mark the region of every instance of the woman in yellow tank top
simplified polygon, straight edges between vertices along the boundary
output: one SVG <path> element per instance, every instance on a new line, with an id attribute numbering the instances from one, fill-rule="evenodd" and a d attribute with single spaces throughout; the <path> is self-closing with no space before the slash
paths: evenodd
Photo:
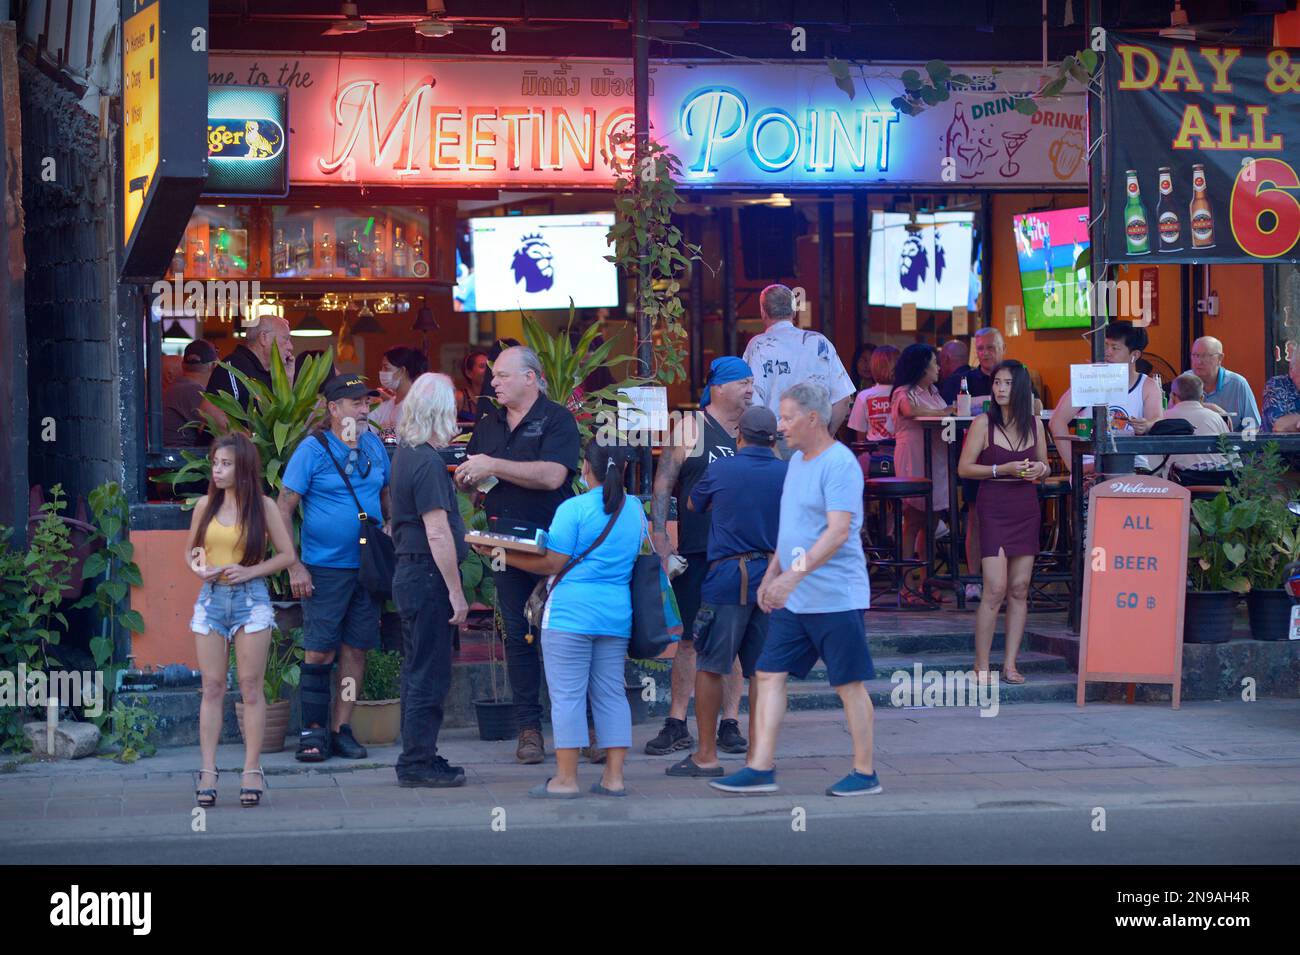
<path id="1" fill-rule="evenodd" d="M 243 433 L 219 437 L 210 448 L 211 478 L 208 494 L 196 501 L 186 548 L 187 564 L 203 582 L 189 627 L 195 635 L 203 692 L 200 710 L 201 767 L 196 782 L 197 805 L 207 808 L 216 803 L 216 750 L 220 734 L 230 646 L 233 641 L 244 708 L 245 763 L 240 796 L 241 806 L 258 806 L 265 782 L 259 761 L 266 714 L 263 682 L 274 620 L 265 578 L 289 567 L 296 559 L 290 535 L 276 504 L 262 493 L 262 466 L 256 448 Z M 268 538 L 276 555 L 266 558 Z M 250 787 L 251 777 L 259 777 L 259 786 Z"/>

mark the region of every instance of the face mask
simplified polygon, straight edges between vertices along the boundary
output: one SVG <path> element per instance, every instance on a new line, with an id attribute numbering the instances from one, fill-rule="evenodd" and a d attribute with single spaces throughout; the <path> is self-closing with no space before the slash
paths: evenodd
<path id="1" fill-rule="evenodd" d="M 401 379 L 400 372 L 394 371 L 384 371 L 380 370 L 379 379 L 382 386 L 391 391 L 396 391 L 400 384 Z"/>

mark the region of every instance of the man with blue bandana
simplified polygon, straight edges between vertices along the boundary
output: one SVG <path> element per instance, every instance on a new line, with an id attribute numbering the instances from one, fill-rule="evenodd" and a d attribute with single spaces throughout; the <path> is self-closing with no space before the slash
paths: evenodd
<path id="1" fill-rule="evenodd" d="M 747 363 L 731 355 L 713 360 L 700 400 L 701 411 L 684 419 L 662 452 L 654 480 L 652 534 L 655 548 L 666 566 L 674 551 L 665 530 L 671 496 L 677 499 L 678 530 L 676 552 L 686 561 L 686 569 L 672 581 L 683 624 L 683 637 L 672 665 L 672 691 L 669 715 L 661 732 L 645 746 L 647 754 L 662 755 L 691 748 L 695 742 L 687 730 L 686 717 L 696 678 L 693 628 L 709 563 L 707 556 L 710 515 L 687 510 L 690 492 L 713 460 L 736 455 L 736 437 L 741 416 L 749 405 L 753 391 L 753 375 Z M 739 731 L 739 705 L 743 682 L 738 666 L 723 681 L 723 718 L 718 729 L 718 748 L 727 753 L 745 753 L 748 744 Z"/>

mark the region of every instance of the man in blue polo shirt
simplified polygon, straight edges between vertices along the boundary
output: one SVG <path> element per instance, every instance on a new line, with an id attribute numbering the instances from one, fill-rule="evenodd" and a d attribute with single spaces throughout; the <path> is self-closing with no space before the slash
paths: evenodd
<path id="1" fill-rule="evenodd" d="M 787 466 L 773 451 L 777 433 L 777 417 L 766 407 L 752 405 L 739 417 L 736 455 L 713 461 L 691 491 L 687 509 L 710 514 L 707 556 L 709 567 L 701 588 L 702 605 L 695 622 L 695 706 L 700 735 L 698 751 L 666 769 L 667 776 L 716 777 L 725 774 L 717 758 L 716 724 L 723 699 L 723 682 L 739 658 L 743 676 L 749 679 L 752 700 L 754 668 L 767 634 L 768 615 L 757 607 L 757 590 L 769 560 L 776 547 L 781 497 Z M 750 709 L 750 737 L 753 732 L 753 713 Z"/>
<path id="2" fill-rule="evenodd" d="M 300 502 L 303 509 L 299 562 L 290 568 L 291 592 L 302 599 L 305 659 L 301 669 L 301 736 L 296 758 L 305 762 L 323 761 L 333 754 L 358 760 L 368 753 L 354 738 L 349 721 L 356 693 L 338 693 L 332 721 L 330 711 L 330 674 L 337 655 L 339 663 L 338 681 L 351 680 L 352 689 L 359 688 L 364 677 L 366 651 L 379 645 L 380 606 L 360 584 L 360 528 L 357 501 L 368 515 L 388 517 L 391 512 L 389 489 L 390 462 L 381 440 L 368 428 L 369 399 L 379 395 L 358 375 L 335 375 L 320 388 L 328 405 L 329 427 L 302 439 L 285 468 L 278 504 L 287 526 L 292 527 L 293 515 Z"/>
<path id="3" fill-rule="evenodd" d="M 1227 369 L 1223 366 L 1224 352 L 1221 341 L 1211 336 L 1203 336 L 1194 342 L 1191 349 L 1192 372 L 1200 378 L 1204 386 L 1203 404 L 1216 406 L 1229 415 L 1231 431 L 1240 431 L 1252 426 L 1259 429 L 1262 419 L 1259 408 L 1248 381 L 1240 374 Z"/>
<path id="4" fill-rule="evenodd" d="M 712 787 L 732 793 L 760 793 L 777 791 L 774 764 L 777 736 L 786 708 L 787 677 L 805 678 L 818 659 L 824 660 L 829 682 L 841 699 L 853 743 L 853 769 L 826 791 L 829 796 L 855 796 L 882 791 L 873 767 L 873 710 L 866 684 L 875 674 L 866 639 L 863 611 L 869 607 L 870 589 L 861 540 L 863 477 L 855 456 L 827 432 L 832 407 L 826 388 L 806 381 L 782 393 L 779 426 L 794 453 L 790 459 L 782 493 L 777 547 L 758 591 L 759 608 L 770 613 L 767 638 L 756 666 L 757 695 L 751 698 L 753 732 L 746 768 L 710 783 Z"/>

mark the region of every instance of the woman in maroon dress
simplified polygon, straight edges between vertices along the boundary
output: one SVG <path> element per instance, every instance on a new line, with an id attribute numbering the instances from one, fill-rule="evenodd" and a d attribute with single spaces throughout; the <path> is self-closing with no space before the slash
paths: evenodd
<path id="1" fill-rule="evenodd" d="M 1028 370 L 1019 361 L 1007 360 L 994 369 L 991 410 L 972 421 L 959 461 L 958 472 L 962 478 L 984 481 L 977 498 L 983 591 L 977 614 L 975 668 L 982 680 L 986 677 L 997 618 L 1005 597 L 1007 604 L 1006 639 L 1002 678 L 1009 683 L 1025 682 L 1014 664 L 1026 623 L 1028 593 L 1039 542 L 1041 515 L 1035 483 L 1050 473 L 1043 424 L 1034 413 L 1034 394 Z"/>

